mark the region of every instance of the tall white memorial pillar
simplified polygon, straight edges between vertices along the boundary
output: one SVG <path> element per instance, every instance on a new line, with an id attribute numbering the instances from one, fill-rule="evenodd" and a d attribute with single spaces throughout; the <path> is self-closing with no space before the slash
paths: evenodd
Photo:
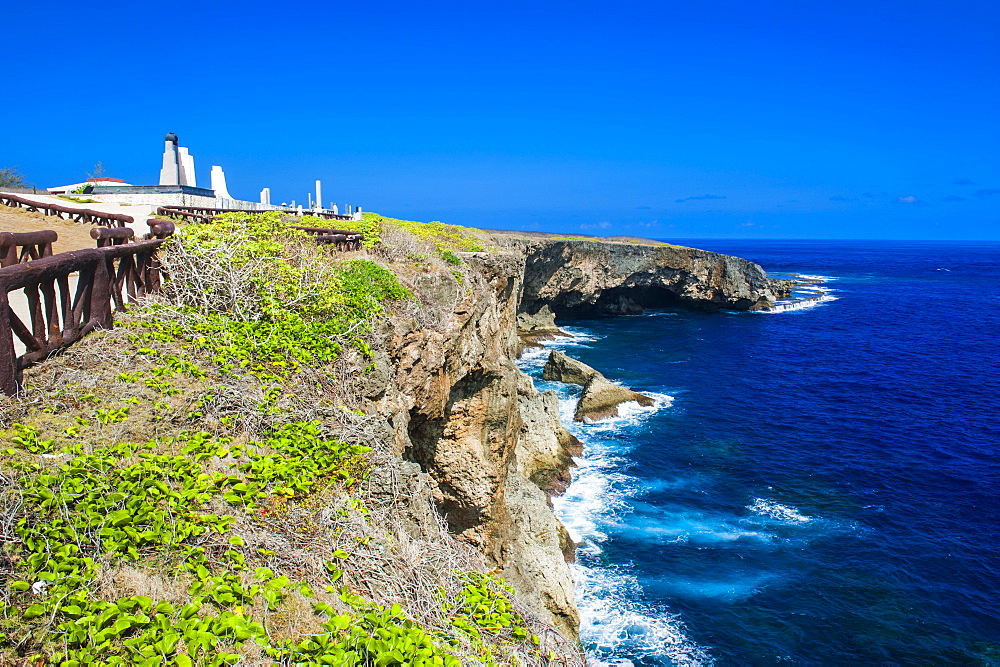
<path id="1" fill-rule="evenodd" d="M 320 180 L 315 180 L 315 208 L 319 209 L 323 208 L 322 203 L 322 188 Z"/>
<path id="2" fill-rule="evenodd" d="M 178 149 L 178 137 L 173 133 L 168 133 L 165 138 L 165 146 L 163 156 L 159 182 L 160 185 L 180 185 L 180 175 Z"/>
<path id="3" fill-rule="evenodd" d="M 270 205 L 270 188 L 263 188 L 260 193 L 260 203 L 264 205 Z"/>
<path id="4" fill-rule="evenodd" d="M 179 179 L 179 185 L 197 186 L 194 164 L 194 158 L 189 152 L 188 148 L 184 147 L 178 147 Z"/>

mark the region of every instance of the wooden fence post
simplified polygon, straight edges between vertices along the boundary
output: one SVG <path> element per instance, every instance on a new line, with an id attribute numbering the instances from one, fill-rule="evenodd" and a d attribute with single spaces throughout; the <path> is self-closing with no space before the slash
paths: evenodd
<path id="1" fill-rule="evenodd" d="M 95 322 L 101 329 L 111 329 L 113 324 L 112 307 L 111 284 L 114 279 L 114 272 L 113 259 L 101 257 L 94 267 L 90 297 L 90 308 L 89 313 L 91 322 Z"/>
<path id="2" fill-rule="evenodd" d="M 0 287 L 0 391 L 9 396 L 15 396 L 19 388 L 17 362 L 15 353 L 12 328 L 10 322 L 10 308 L 6 290 Z"/>

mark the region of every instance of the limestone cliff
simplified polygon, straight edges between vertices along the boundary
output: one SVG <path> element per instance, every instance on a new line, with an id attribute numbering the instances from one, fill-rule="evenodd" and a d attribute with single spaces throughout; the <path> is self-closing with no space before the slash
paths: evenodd
<path id="1" fill-rule="evenodd" d="M 385 417 L 392 430 L 398 455 L 419 465 L 420 473 L 408 471 L 407 494 L 429 494 L 454 536 L 476 547 L 515 587 L 521 596 L 568 636 L 575 637 L 579 620 L 575 605 L 573 583 L 563 551 L 569 551 L 567 534 L 548 506 L 546 491 L 565 488 L 576 441 L 560 424 L 553 397 L 542 397 L 514 363 L 519 344 L 515 317 L 523 279 L 524 256 L 519 252 L 466 253 L 463 283 L 445 271 L 431 272 L 413 281 L 417 294 L 426 301 L 422 308 L 448 310 L 437 326 L 423 326 L 415 316 L 396 315 L 385 335 L 384 356 L 375 367 L 389 370 L 368 377 L 366 392 L 376 410 Z"/>
<path id="2" fill-rule="evenodd" d="M 391 321 L 375 371 L 363 381 L 373 408 L 385 417 L 400 456 L 420 467 L 404 470 L 408 495 L 430 497 L 455 536 L 477 548 L 512 583 L 521 595 L 567 635 L 575 638 L 578 624 L 572 578 L 565 560 L 572 560 L 574 546 L 549 507 L 547 493 L 560 493 L 569 482 L 573 455 L 579 454 L 579 442 L 560 425 L 556 396 L 539 394 L 514 362 L 521 345 L 518 334 L 555 334 L 554 315 L 590 312 L 634 313 L 645 307 L 677 304 L 700 308 L 754 309 L 774 301 L 762 269 L 748 261 L 687 248 L 557 240 L 530 241 L 504 238 L 500 250 L 462 254 L 464 264 L 460 276 L 429 268 L 410 282 L 422 300 L 421 313 L 398 314 Z M 419 320 L 431 311 L 441 315 L 431 324 Z"/>
<path id="3" fill-rule="evenodd" d="M 637 314 L 650 307 L 680 306 L 708 310 L 720 309 L 753 310 L 769 307 L 775 299 L 772 286 L 762 268 L 747 260 L 696 249 L 663 244 L 657 246 L 589 241 L 541 240 L 516 241 L 511 239 L 510 244 L 520 246 L 525 254 L 526 270 L 521 304 L 522 320 L 533 322 L 535 330 L 546 328 L 534 317 L 549 310 L 556 315 L 616 314 Z"/>

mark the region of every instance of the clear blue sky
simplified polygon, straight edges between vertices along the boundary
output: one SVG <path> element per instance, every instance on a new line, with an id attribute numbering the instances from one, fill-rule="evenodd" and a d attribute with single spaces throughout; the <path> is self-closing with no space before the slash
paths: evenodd
<path id="1" fill-rule="evenodd" d="M 324 182 L 324 198 L 399 217 L 487 227 L 677 238 L 718 237 L 1000 239 L 1000 2 L 983 1 L 591 2 L 308 2 L 55 2 L 6 4 L 3 52 L 9 84 L 0 112 L 0 166 L 15 166 L 41 187 L 76 182 L 99 160 L 111 175 L 139 184 L 156 183 L 164 133 L 174 131 L 195 156 L 199 182 L 207 185 L 210 166 L 224 166 L 233 196 L 254 200 L 269 185 L 273 201 L 304 201 L 316 178 Z"/>

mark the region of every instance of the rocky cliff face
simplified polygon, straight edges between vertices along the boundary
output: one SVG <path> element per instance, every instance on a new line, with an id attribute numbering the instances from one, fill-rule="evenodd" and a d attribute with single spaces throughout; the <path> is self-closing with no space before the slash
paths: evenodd
<path id="1" fill-rule="evenodd" d="M 454 535 L 477 548 L 541 614 L 570 637 L 575 637 L 579 620 L 568 561 L 575 547 L 549 506 L 547 494 L 564 490 L 569 481 L 573 455 L 579 454 L 579 442 L 562 427 L 554 394 L 540 394 L 514 363 L 521 344 L 518 333 L 537 335 L 557 332 L 553 316 L 569 312 L 633 313 L 645 307 L 678 304 L 701 308 L 759 309 L 774 300 L 761 268 L 747 261 L 692 249 L 573 241 L 526 241 L 503 239 L 504 251 L 465 254 L 461 280 L 440 268 L 410 280 L 426 308 L 442 315 L 434 325 L 421 324 L 418 317 L 394 316 L 374 371 L 360 383 L 373 409 L 384 416 L 398 455 L 408 462 L 400 468 L 406 492 L 414 498 L 430 498 Z M 414 510 L 414 524 L 428 520 Z"/>
<path id="2" fill-rule="evenodd" d="M 575 604 L 573 582 L 563 551 L 572 552 L 566 532 L 548 507 L 546 490 L 565 488 L 576 441 L 560 424 L 554 398 L 542 396 L 514 363 L 519 344 L 515 317 L 523 279 L 524 258 L 520 252 L 466 253 L 463 283 L 445 271 L 425 275 L 413 284 L 427 308 L 447 310 L 439 326 L 421 326 L 416 318 L 395 317 L 386 336 L 383 360 L 378 360 L 376 376 L 368 379 L 366 391 L 373 407 L 388 420 L 399 456 L 419 466 L 419 471 L 407 469 L 406 492 L 415 497 L 429 494 L 452 534 L 478 549 L 540 614 L 571 638 L 575 638 L 579 620 Z M 414 522 L 422 520 L 415 511 Z"/>
<path id="3" fill-rule="evenodd" d="M 520 242 L 526 257 L 526 269 L 521 303 L 522 319 L 542 331 L 545 327 L 534 315 L 550 310 L 556 315 L 613 314 L 637 314 L 650 307 L 682 306 L 706 310 L 726 309 L 751 310 L 766 308 L 774 303 L 775 295 L 762 267 L 743 259 L 695 249 L 669 245 L 655 246 L 583 241 L 533 241 Z"/>

